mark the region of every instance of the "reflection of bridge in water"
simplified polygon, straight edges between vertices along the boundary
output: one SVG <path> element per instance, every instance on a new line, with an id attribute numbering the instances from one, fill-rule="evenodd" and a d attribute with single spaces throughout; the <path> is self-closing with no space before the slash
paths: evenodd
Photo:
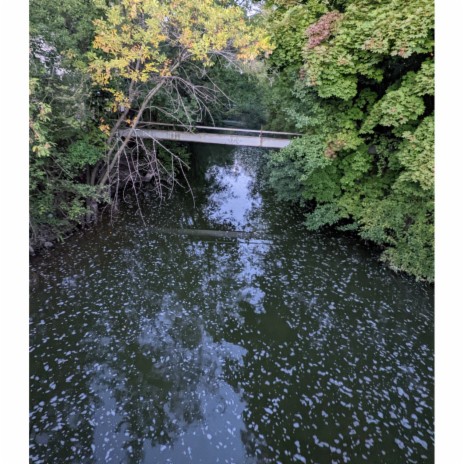
<path id="1" fill-rule="evenodd" d="M 282 148 L 288 145 L 291 141 L 291 137 L 302 135 L 297 133 L 254 130 L 218 127 L 198 126 L 188 126 L 158 123 L 144 123 L 139 125 L 136 129 L 131 128 L 117 131 L 120 137 L 149 138 L 159 140 L 167 140 L 183 142 L 188 142 L 242 146 L 270 148 Z M 164 126 L 164 128 L 150 128 L 153 126 Z M 253 135 L 244 135 L 246 134 L 255 134 Z M 169 127 L 174 128 L 170 130 Z"/>

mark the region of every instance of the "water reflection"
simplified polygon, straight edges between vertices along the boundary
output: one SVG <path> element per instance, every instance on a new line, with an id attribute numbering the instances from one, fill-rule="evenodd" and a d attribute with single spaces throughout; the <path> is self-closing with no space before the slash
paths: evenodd
<path id="1" fill-rule="evenodd" d="M 179 194 L 168 206 L 156 209 L 145 199 L 145 229 L 131 206 L 123 209 L 114 228 L 106 224 L 75 239 L 43 259 L 33 260 L 31 270 L 36 277 L 31 296 L 31 445 L 31 462 L 232 463 L 433 462 L 433 297 L 431 289 L 394 274 L 379 265 L 371 252 L 350 237 L 313 235 L 303 231 L 298 215 L 278 204 L 256 184 L 260 150 L 237 149 L 228 157 L 220 152 L 221 164 L 211 155 L 197 161 L 197 171 L 203 173 L 193 184 L 196 195 L 195 208 L 190 198 Z M 219 238 L 156 233 L 159 227 L 210 230 L 261 230 L 268 239 Z"/>
<path id="2" fill-rule="evenodd" d="M 203 210 L 204 215 L 208 217 L 210 221 L 229 226 L 236 230 L 250 231 L 258 225 L 253 220 L 253 210 L 259 210 L 261 203 L 261 196 L 251 188 L 253 183 L 254 177 L 236 159 L 234 165 L 226 167 L 220 166 L 214 166 L 206 172 L 206 181 L 211 183 L 209 188 L 210 194 Z"/>

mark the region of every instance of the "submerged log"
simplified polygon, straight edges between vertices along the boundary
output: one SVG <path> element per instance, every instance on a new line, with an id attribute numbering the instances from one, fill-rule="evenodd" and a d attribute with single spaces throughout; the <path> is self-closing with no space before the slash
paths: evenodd
<path id="1" fill-rule="evenodd" d="M 215 230 L 193 229 L 181 229 L 157 228 L 153 230 L 157 233 L 164 234 L 180 235 L 202 237 L 225 238 L 254 239 L 270 241 L 274 238 L 266 233 L 262 231 L 227 231 Z"/>

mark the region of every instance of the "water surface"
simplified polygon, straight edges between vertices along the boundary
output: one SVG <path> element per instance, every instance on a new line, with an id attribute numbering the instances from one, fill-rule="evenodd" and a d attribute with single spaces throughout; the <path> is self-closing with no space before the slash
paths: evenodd
<path id="1" fill-rule="evenodd" d="M 180 190 L 167 204 L 161 205 L 148 194 L 141 199 L 145 226 L 130 195 L 111 225 L 107 221 L 31 261 L 30 342 L 30 457 L 36 463 L 335 463 L 433 463 L 433 288 L 392 272 L 378 262 L 376 253 L 352 237 L 334 234 L 312 234 L 303 229 L 301 216 L 263 190 L 258 174 L 262 153 L 257 149 L 204 146 L 198 153 L 191 181 L 195 199 Z M 253 232 L 233 236 L 204 234 L 210 230 Z M 178 234 L 179 229 L 189 229 L 189 234 Z"/>

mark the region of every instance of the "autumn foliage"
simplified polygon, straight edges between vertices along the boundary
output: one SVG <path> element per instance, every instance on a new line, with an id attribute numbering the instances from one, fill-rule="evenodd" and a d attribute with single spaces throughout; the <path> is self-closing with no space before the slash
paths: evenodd
<path id="1" fill-rule="evenodd" d="M 331 11 L 320 18 L 317 22 L 313 24 L 308 28 L 306 32 L 308 39 L 307 48 L 311 49 L 315 47 L 328 38 L 336 26 L 337 22 L 342 18 L 342 14 L 337 11 Z"/>

